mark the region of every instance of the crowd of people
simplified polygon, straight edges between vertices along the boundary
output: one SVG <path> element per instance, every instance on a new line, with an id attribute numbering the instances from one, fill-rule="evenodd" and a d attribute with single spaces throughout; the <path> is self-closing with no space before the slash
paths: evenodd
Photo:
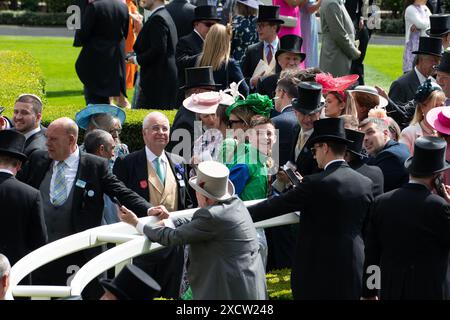
<path id="1" fill-rule="evenodd" d="M 23 93 L 15 101 L 12 120 L 0 114 L 0 199 L 7 229 L 0 237 L 0 299 L 7 289 L 10 269 L 21 257 L 45 244 L 96 226 L 124 221 L 151 241 L 165 245 L 164 249 L 137 257 L 112 281 L 106 274 L 93 280 L 83 291 L 83 299 L 140 299 L 157 295 L 177 299 L 268 299 L 265 273 L 273 269 L 292 268 L 291 286 L 294 299 L 449 299 L 450 207 L 450 149 L 450 50 L 450 14 L 430 15 L 427 31 L 416 22 L 409 32 L 421 31 L 404 75 L 392 83 L 388 94 L 383 88 L 364 85 L 363 60 L 368 41 L 355 42 L 355 26 L 360 38 L 368 32 L 359 6 L 334 0 L 304 1 L 274 1 L 274 5 L 263 5 L 254 0 L 237 0 L 225 5 L 220 18 L 216 6 L 176 0 L 165 6 L 163 0 L 141 0 L 140 6 L 151 11 L 145 20 L 131 2 L 116 0 L 94 0 L 85 5 L 81 28 L 74 43 L 83 47 L 75 67 L 84 86 L 87 105 L 72 118 L 61 117 L 42 127 L 43 104 L 39 96 Z M 24 282 L 36 285 L 69 285 L 72 274 L 105 248 L 98 247 L 65 256 L 34 271 Z M 136 80 L 136 108 L 179 109 L 172 124 L 164 113 L 153 110 L 142 121 L 143 148 L 131 151 L 119 138 L 126 116 L 123 108 L 129 107 L 125 89 Z M 254 222 L 297 211 L 300 224 L 262 229 L 254 228 Z M 319 10 L 322 22 L 322 46 L 319 60 L 314 13 Z M 174 219 L 171 212 L 198 207 L 191 219 Z M 144 225 L 138 218 L 150 215 L 161 221 Z M 136 44 L 124 47 L 124 38 L 132 34 Z M 300 17 L 292 21 L 280 19 L 280 13 Z M 266 199 L 247 208 L 242 201 Z M 85 130 L 83 143 L 78 146 L 79 130 Z M 222 17 L 227 7 L 230 15 Z"/>

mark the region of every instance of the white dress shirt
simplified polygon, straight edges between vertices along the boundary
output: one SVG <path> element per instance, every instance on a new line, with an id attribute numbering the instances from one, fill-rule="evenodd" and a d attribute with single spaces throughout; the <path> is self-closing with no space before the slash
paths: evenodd
<path id="1" fill-rule="evenodd" d="M 0 173 L 7 173 L 14 176 L 14 173 L 11 171 L 7 169 L 0 169 Z"/>
<path id="2" fill-rule="evenodd" d="M 264 41 L 264 53 L 266 58 L 269 51 L 269 44 L 273 45 L 272 46 L 272 59 L 275 59 L 275 54 L 278 48 L 279 38 L 277 37 L 276 36 L 275 40 L 270 43 Z"/>
<path id="3" fill-rule="evenodd" d="M 345 162 L 345 160 L 343 159 L 337 159 L 333 160 L 327 163 L 324 168 L 324 172 L 327 168 L 327 167 L 333 163 L 340 162 Z"/>
<path id="4" fill-rule="evenodd" d="M 39 125 L 38 127 L 24 134 L 24 135 L 27 141 L 32 135 L 34 135 L 36 133 L 41 131 L 41 129 Z"/>
<path id="5" fill-rule="evenodd" d="M 67 158 L 64 161 L 66 165 L 65 172 L 66 187 L 67 197 L 68 198 L 76 176 L 78 169 L 80 157 L 80 152 L 78 146 L 77 149 Z M 59 161 L 53 161 L 53 169 L 51 181 L 50 186 L 50 195 L 53 195 L 53 191 L 55 186 L 55 182 L 57 169 L 57 165 Z"/>
<path id="6" fill-rule="evenodd" d="M 156 168 L 154 166 L 153 162 L 156 157 L 157 159 L 157 156 L 146 146 L 145 148 L 147 161 L 149 161 L 156 172 Z M 164 173 L 167 173 L 167 169 L 168 163 L 169 163 L 164 151 L 163 151 L 160 157 L 162 168 L 164 171 Z"/>
<path id="7" fill-rule="evenodd" d="M 427 77 L 426 77 L 422 74 L 421 73 L 417 68 L 417 65 L 416 67 L 415 65 L 414 70 L 419 80 L 420 84 L 423 84 L 427 79 Z"/>

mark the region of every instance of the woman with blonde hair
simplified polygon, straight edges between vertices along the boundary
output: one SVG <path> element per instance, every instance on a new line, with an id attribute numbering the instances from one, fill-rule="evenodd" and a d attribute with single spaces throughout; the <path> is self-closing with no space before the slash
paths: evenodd
<path id="1" fill-rule="evenodd" d="M 231 25 L 226 27 L 220 24 L 215 24 L 210 29 L 205 39 L 202 53 L 198 56 L 196 66 L 198 67 L 207 66 L 211 66 L 213 70 L 213 76 L 216 84 L 221 84 L 221 86 L 217 89 L 224 90 L 233 82 L 239 83 L 244 77 L 237 61 L 230 57 L 231 41 L 232 32 L 231 29 Z M 239 92 L 245 96 L 247 96 L 249 92 L 249 88 L 245 81 L 241 81 L 239 89 Z"/>
<path id="2" fill-rule="evenodd" d="M 426 117 L 429 111 L 436 107 L 444 106 L 446 98 L 444 93 L 439 85 L 433 82 L 428 78 L 423 84 L 419 86 L 415 95 L 414 101 L 416 105 L 414 116 L 409 126 L 404 129 L 401 133 L 399 142 L 406 144 L 413 155 L 414 151 L 414 143 L 417 138 L 423 136 L 432 136 L 436 135 L 434 128 L 427 122 Z"/>

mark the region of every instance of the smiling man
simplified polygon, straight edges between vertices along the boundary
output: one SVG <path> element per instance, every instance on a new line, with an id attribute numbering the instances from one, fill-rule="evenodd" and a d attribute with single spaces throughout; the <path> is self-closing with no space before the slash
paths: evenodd
<path id="1" fill-rule="evenodd" d="M 364 141 L 364 147 L 370 156 L 369 160 L 366 164 L 378 166 L 382 170 L 384 177 L 384 193 L 400 187 L 404 184 L 408 182 L 408 174 L 404 166 L 404 162 L 410 155 L 410 153 L 407 146 L 390 139 L 388 125 L 388 123 L 381 119 L 369 117 L 361 122 L 359 126 L 360 130 L 365 134 Z"/>
<path id="2" fill-rule="evenodd" d="M 25 136 L 26 140 L 24 149 L 24 153 L 29 157 L 35 150 L 47 150 L 46 143 L 47 139 L 45 135 L 46 129 L 45 127 L 41 127 L 42 111 L 43 108 L 41 99 L 37 96 L 32 94 L 21 94 L 15 102 L 13 120 L 16 131 L 21 133 Z"/>

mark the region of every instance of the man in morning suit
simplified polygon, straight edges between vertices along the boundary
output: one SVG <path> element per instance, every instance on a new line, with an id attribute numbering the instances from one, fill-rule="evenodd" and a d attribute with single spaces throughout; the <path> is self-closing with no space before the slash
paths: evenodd
<path id="1" fill-rule="evenodd" d="M 145 147 L 140 150 L 116 159 L 113 171 L 126 186 L 154 205 L 164 205 L 170 212 L 193 207 L 193 196 L 188 188 L 188 169 L 181 157 L 167 152 L 164 150 L 169 141 L 170 128 L 168 119 L 164 114 L 157 112 L 151 112 L 144 118 L 142 131 Z M 181 280 L 184 257 L 182 246 L 174 246 L 134 259 L 136 264 L 154 278 L 162 287 L 161 295 L 165 297 L 178 298 Z M 146 216 L 141 214 L 137 213 L 139 217 Z"/>
<path id="2" fill-rule="evenodd" d="M 47 129 L 47 139 L 48 152 L 42 151 L 37 151 L 32 155 L 27 164 L 20 173 L 21 180 L 30 185 L 40 190 L 43 201 L 44 215 L 50 242 L 94 227 L 100 226 L 102 222 L 104 205 L 104 193 L 111 198 L 117 197 L 121 203 L 131 206 L 142 216 L 146 215 L 151 205 L 141 197 L 124 186 L 109 170 L 107 159 L 81 152 L 77 146 L 78 128 L 75 122 L 68 118 L 59 118 L 52 122 Z M 66 285 L 69 277 L 85 263 L 100 253 L 101 248 L 94 248 L 83 252 L 79 252 L 66 256 L 47 265 L 40 269 L 38 283 L 60 285 Z M 104 292 L 97 281 L 93 281 L 85 290 L 83 298 L 96 299 Z M 33 283 L 35 278 L 33 273 Z"/>
<path id="3" fill-rule="evenodd" d="M 229 170 L 224 164 L 213 161 L 204 161 L 199 164 L 196 170 L 197 176 L 190 178 L 189 183 L 196 192 L 196 196 L 200 207 L 190 218 L 172 219 L 164 206 L 153 207 L 151 214 L 163 219 L 163 224 L 146 224 L 140 223 L 135 214 L 124 206 L 120 207 L 120 216 L 121 220 L 133 226 L 142 234 L 152 241 L 168 246 L 189 244 L 189 262 L 187 275 L 192 291 L 193 299 L 198 300 L 266 300 L 267 296 L 264 267 L 259 250 L 256 230 L 247 209 L 241 200 L 236 196 L 233 184 L 229 179 Z"/>
<path id="4" fill-rule="evenodd" d="M 321 111 L 325 104 L 321 100 L 322 92 L 322 88 L 320 84 L 313 82 L 300 82 L 297 87 L 298 97 L 292 100 L 292 104 L 298 123 L 293 133 L 294 138 L 291 144 L 291 155 L 289 160 L 297 166 L 297 171 L 303 176 L 318 172 L 319 169 L 311 151 L 307 146 L 308 139 L 310 138 L 314 131 L 313 123 L 318 120 L 319 120 Z"/>
<path id="5" fill-rule="evenodd" d="M 75 65 L 76 71 L 80 80 L 84 86 L 84 92 L 86 104 L 104 103 L 109 104 L 109 97 L 116 97 L 122 94 L 126 97 L 125 79 L 126 75 L 125 70 L 125 39 L 128 34 L 129 20 L 128 8 L 125 3 L 119 0 L 96 0 L 89 3 L 85 8 L 82 20 L 81 28 L 77 33 L 76 42 L 83 46 Z"/>
<path id="6" fill-rule="evenodd" d="M 415 142 L 414 155 L 404 163 L 409 173 L 409 182 L 400 188 L 384 194 L 375 200 L 371 213 L 367 240 L 366 241 L 364 271 L 364 284 L 374 284 L 370 279 L 374 274 L 367 267 L 372 266 L 378 266 L 381 272 L 376 275 L 381 280 L 378 288 L 363 287 L 363 297 L 368 299 L 397 300 L 448 300 L 450 296 L 450 282 L 447 276 L 449 267 L 450 239 L 450 188 L 437 180 L 442 174 L 442 172 L 450 168 L 450 163 L 446 159 L 446 142 L 442 138 L 429 136 L 430 137 L 419 137 Z"/>
<path id="7" fill-rule="evenodd" d="M 439 64 L 440 59 L 442 56 L 442 39 L 431 37 L 420 37 L 418 50 L 411 53 L 416 54 L 414 61 L 414 68 L 400 77 L 392 83 L 388 94 L 390 99 L 397 104 L 404 104 L 413 99 L 417 88 L 429 77 L 435 74 L 434 66 Z"/>
<path id="8" fill-rule="evenodd" d="M 257 30 L 260 42 L 249 46 L 246 50 L 241 65 L 242 72 L 249 87 L 252 93 L 256 90 L 258 80 L 263 76 L 275 72 L 276 66 L 276 60 L 274 57 L 279 47 L 279 40 L 277 35 L 284 21 L 279 18 L 279 6 L 273 6 L 259 5 L 257 23 Z M 253 74 L 261 59 L 269 66 L 269 71 L 266 73 L 253 76 Z"/>
<path id="9" fill-rule="evenodd" d="M 13 119 L 16 131 L 21 133 L 25 136 L 26 140 L 24 148 L 24 154 L 30 157 L 33 152 L 37 150 L 47 150 L 46 142 L 47 140 L 45 133 L 47 129 L 41 126 L 42 112 L 42 101 L 38 96 L 31 94 L 23 94 L 15 101 Z"/>
<path id="10" fill-rule="evenodd" d="M 368 117 L 359 124 L 359 130 L 365 134 L 364 141 L 364 147 L 370 157 L 366 164 L 377 166 L 381 169 L 384 177 L 384 193 L 400 187 L 408 181 L 408 174 L 404 166 L 404 162 L 410 155 L 409 149 L 405 144 L 399 143 L 390 138 L 388 126 L 388 123 L 382 119 Z"/>
<path id="11" fill-rule="evenodd" d="M 217 14 L 217 8 L 214 6 L 206 6 L 199 6 L 195 8 L 195 16 L 191 23 L 193 24 L 194 28 L 189 34 L 179 39 L 176 49 L 176 60 L 178 71 L 178 76 L 179 86 L 183 86 L 186 84 L 185 71 L 188 68 L 195 66 L 196 56 L 202 52 L 204 41 L 212 25 L 216 24 L 220 19 Z M 185 93 L 183 89 L 180 89 L 178 93 L 177 102 L 177 107 L 181 104 L 185 97 Z"/>
<path id="12" fill-rule="evenodd" d="M 144 0 L 139 3 L 143 8 L 152 11 L 137 38 L 133 48 L 136 54 L 127 60 L 128 63 L 134 63 L 140 65 L 140 86 L 141 90 L 136 104 L 137 108 L 170 110 L 174 108 L 176 103 L 177 89 L 177 70 L 175 56 L 176 47 L 178 39 L 176 27 L 169 13 L 164 6 L 164 0 Z"/>
<path id="13" fill-rule="evenodd" d="M 292 190 L 277 197 L 273 197 L 248 208 L 254 222 L 259 221 L 290 212 L 301 211 L 296 252 L 291 273 L 291 286 L 294 299 L 348 299 L 357 300 L 361 297 L 364 248 L 362 235 L 363 221 L 368 213 L 373 200 L 371 180 L 350 168 L 344 160 L 346 145 L 350 142 L 345 138 L 344 123 L 341 118 L 327 118 L 314 122 L 314 131 L 307 144 L 315 155 L 319 167 L 325 171 L 304 177 L 301 184 Z"/>
<path id="14" fill-rule="evenodd" d="M 7 256 L 12 264 L 14 264 L 28 253 L 46 244 L 47 240 L 47 232 L 43 212 L 43 205 L 39 191 L 17 180 L 15 176 L 20 169 L 22 164 L 27 158 L 23 151 L 25 143 L 25 137 L 20 133 L 10 130 L 0 131 L 0 193 L 1 219 L 3 228 L 0 234 L 0 251 Z"/>

